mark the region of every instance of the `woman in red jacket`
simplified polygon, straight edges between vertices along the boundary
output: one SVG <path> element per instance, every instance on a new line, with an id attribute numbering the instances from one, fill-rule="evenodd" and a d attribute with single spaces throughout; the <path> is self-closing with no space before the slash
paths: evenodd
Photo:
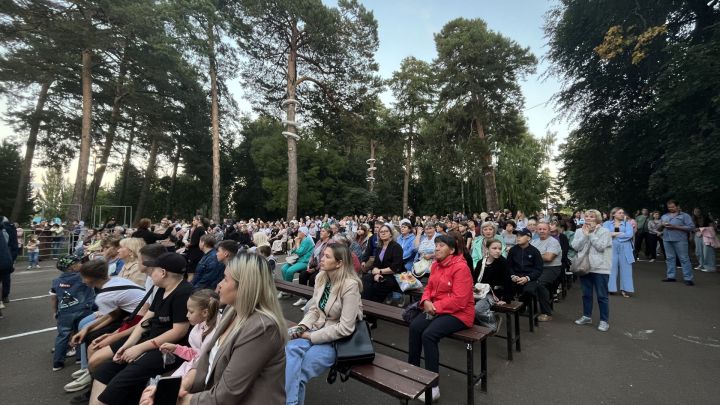
<path id="1" fill-rule="evenodd" d="M 442 338 L 464 329 L 472 327 L 475 315 L 474 309 L 473 284 L 471 273 L 466 261 L 456 245 L 456 240 L 450 236 L 440 235 L 435 240 L 435 261 L 432 265 L 429 280 L 418 306 L 425 312 L 412 321 L 409 328 L 409 357 L 408 362 L 413 365 L 420 366 L 421 351 L 425 352 L 425 369 L 439 373 L 439 358 L 438 343 Z M 432 390 L 432 396 L 433 402 L 439 398 L 439 387 L 435 386 Z"/>

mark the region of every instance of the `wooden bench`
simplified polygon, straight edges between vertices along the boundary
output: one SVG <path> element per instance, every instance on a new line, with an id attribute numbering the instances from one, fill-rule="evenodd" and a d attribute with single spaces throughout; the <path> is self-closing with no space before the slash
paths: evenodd
<path id="1" fill-rule="evenodd" d="M 467 375 L 467 405 L 474 405 L 474 386 L 480 380 L 482 392 L 487 392 L 488 383 L 487 362 L 487 337 L 493 335 L 493 331 L 487 328 L 476 325 L 448 336 L 449 339 L 461 341 L 465 344 L 467 361 L 466 370 L 461 370 L 452 366 L 440 363 L 445 368 Z M 362 302 L 364 314 L 373 316 L 379 319 L 403 326 L 409 326 L 402 318 L 403 309 L 398 307 L 363 299 Z M 306 298 L 312 297 L 313 289 L 310 287 L 281 280 L 275 280 L 276 288 L 280 291 Z M 474 365 L 474 359 L 475 345 L 480 342 L 480 374 L 475 376 Z M 390 348 L 407 353 L 408 352 L 393 345 L 374 340 L 377 343 Z"/>
<path id="2" fill-rule="evenodd" d="M 507 352 L 508 360 L 513 360 L 513 343 L 517 352 L 521 351 L 519 319 L 520 311 L 524 304 L 525 303 L 515 301 L 501 305 L 496 304 L 492 306 L 492 310 L 496 312 L 505 314 L 506 327 L 505 325 L 506 336 L 495 334 L 494 336 L 505 339 L 507 342 Z"/>
<path id="3" fill-rule="evenodd" d="M 431 389 L 437 382 L 439 378 L 438 374 L 377 352 L 372 363 L 356 365 L 351 368 L 350 377 L 401 400 L 406 405 L 411 400 L 415 400 L 424 392 L 426 405 L 432 405 L 432 396 Z M 289 327 L 297 324 L 287 320 Z"/>

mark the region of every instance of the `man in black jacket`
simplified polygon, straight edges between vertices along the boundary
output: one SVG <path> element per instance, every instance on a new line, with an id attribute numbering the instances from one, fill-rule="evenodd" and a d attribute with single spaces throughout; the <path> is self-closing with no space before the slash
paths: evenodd
<path id="1" fill-rule="evenodd" d="M 521 300 L 525 301 L 525 298 L 529 295 L 536 295 L 538 286 L 537 280 L 541 276 L 543 269 L 543 260 L 539 250 L 530 244 L 532 236 L 532 232 L 525 228 L 514 232 L 517 236 L 517 244 L 510 249 L 508 253 L 507 259 L 511 274 L 511 279 L 514 285 L 516 294 L 521 295 Z"/>
<path id="2" fill-rule="evenodd" d="M 0 238 L 3 238 L 0 241 L 0 282 L 2 285 L 2 300 L 0 303 L 0 309 L 4 308 L 3 303 L 8 303 L 10 290 L 11 274 L 14 270 L 14 263 L 18 255 L 19 247 L 17 237 L 17 231 L 14 225 L 0 212 Z"/>

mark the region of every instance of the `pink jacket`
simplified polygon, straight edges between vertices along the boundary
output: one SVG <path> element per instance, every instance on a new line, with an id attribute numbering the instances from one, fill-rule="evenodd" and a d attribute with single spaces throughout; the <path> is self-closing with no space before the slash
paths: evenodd
<path id="1" fill-rule="evenodd" d="M 700 229 L 700 233 L 703 239 L 703 245 L 710 246 L 714 248 L 720 248 L 720 241 L 718 241 L 714 227 L 710 226 L 711 227 L 702 227 L 698 229 Z"/>

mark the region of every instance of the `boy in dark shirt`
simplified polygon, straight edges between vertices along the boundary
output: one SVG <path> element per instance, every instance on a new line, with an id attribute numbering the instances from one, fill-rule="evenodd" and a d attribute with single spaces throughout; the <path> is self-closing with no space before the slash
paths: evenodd
<path id="1" fill-rule="evenodd" d="M 78 321 L 91 313 L 95 295 L 93 289 L 84 284 L 79 273 L 81 258 L 73 255 L 66 255 L 59 258 L 56 267 L 64 274 L 53 280 L 49 293 L 51 297 L 51 305 L 57 324 L 58 335 L 55 340 L 55 348 L 53 358 L 53 372 L 63 369 L 68 344 L 72 333 Z"/>
<path id="2" fill-rule="evenodd" d="M 517 244 L 510 249 L 508 253 L 507 259 L 511 274 L 511 278 L 516 293 L 523 296 L 532 295 L 536 295 L 536 291 L 538 287 L 537 281 L 543 270 L 543 259 L 538 249 L 530 244 L 532 237 L 532 232 L 527 229 L 521 229 L 514 232 L 517 236 Z"/>

